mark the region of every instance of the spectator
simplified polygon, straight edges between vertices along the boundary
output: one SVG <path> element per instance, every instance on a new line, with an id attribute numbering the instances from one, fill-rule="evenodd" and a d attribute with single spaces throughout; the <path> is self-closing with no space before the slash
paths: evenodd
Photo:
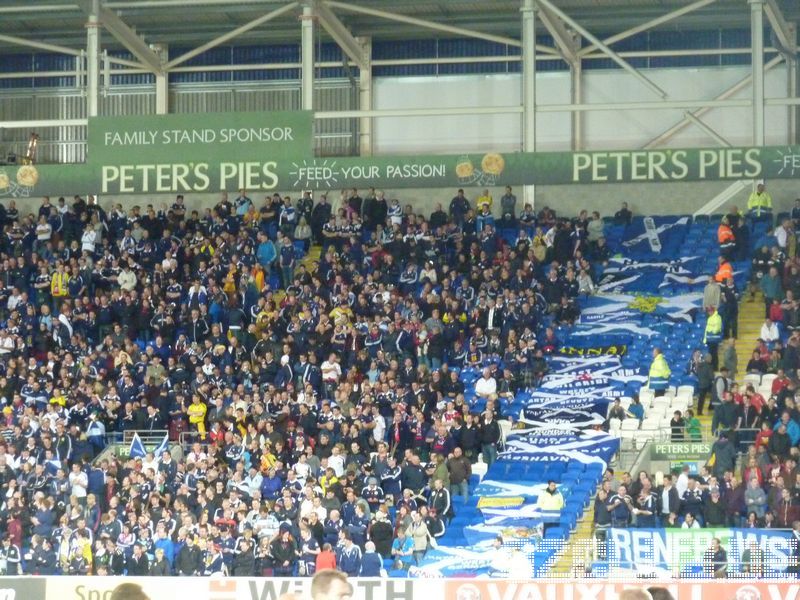
<path id="1" fill-rule="evenodd" d="M 380 577 L 382 568 L 382 560 L 380 555 L 376 552 L 376 548 L 373 542 L 370 541 L 365 544 L 366 550 L 362 558 L 360 576 L 365 577 Z"/>
<path id="2" fill-rule="evenodd" d="M 713 489 L 706 500 L 703 513 L 704 517 L 704 523 L 706 527 L 723 527 L 727 525 L 727 517 L 725 508 L 725 504 L 721 501 L 719 489 Z"/>
<path id="3" fill-rule="evenodd" d="M 648 384 L 651 389 L 654 390 L 656 396 L 663 396 L 668 385 L 671 371 L 663 354 L 659 348 L 653 348 L 653 360 L 650 366 Z"/>
<path id="4" fill-rule="evenodd" d="M 680 410 L 676 410 L 673 414 L 673 416 L 670 421 L 671 441 L 676 442 L 684 441 L 687 436 L 686 430 L 687 424 Z"/>
<path id="5" fill-rule="evenodd" d="M 412 540 L 413 546 L 413 555 L 415 563 L 419 565 L 427 550 L 431 536 L 421 514 L 417 511 L 411 512 L 411 523 L 406 532 L 406 536 Z"/>
<path id="6" fill-rule="evenodd" d="M 405 530 L 401 529 L 392 543 L 391 554 L 394 561 L 393 565 L 395 569 L 403 569 L 407 570 L 411 565 L 412 560 L 414 560 L 414 542 L 412 538 L 407 536 Z"/>
<path id="7" fill-rule="evenodd" d="M 681 529 L 700 529 L 701 525 L 699 521 L 692 512 L 687 512 L 684 517 L 683 523 L 681 525 Z"/>
<path id="8" fill-rule="evenodd" d="M 611 516 L 612 527 L 626 527 L 630 524 L 633 508 L 633 502 L 631 498 L 627 493 L 627 489 L 623 484 L 617 488 L 617 492 L 609 497 L 607 501 L 607 508 Z"/>
<path id="9" fill-rule="evenodd" d="M 544 511 L 560 511 L 564 505 L 564 499 L 557 487 L 557 483 L 553 480 L 549 480 L 547 486 L 548 487 L 539 494 L 537 502 L 537 506 Z"/>
<path id="10" fill-rule="evenodd" d="M 710 548 L 704 554 L 703 560 L 705 573 L 710 577 L 719 578 L 723 578 L 727 577 L 727 552 L 721 547 L 719 538 L 713 538 Z"/>
<path id="11" fill-rule="evenodd" d="M 756 518 L 760 519 L 764 517 L 767 507 L 767 497 L 757 478 L 752 478 L 750 481 L 749 486 L 745 494 L 745 503 L 747 511 L 755 514 Z"/>

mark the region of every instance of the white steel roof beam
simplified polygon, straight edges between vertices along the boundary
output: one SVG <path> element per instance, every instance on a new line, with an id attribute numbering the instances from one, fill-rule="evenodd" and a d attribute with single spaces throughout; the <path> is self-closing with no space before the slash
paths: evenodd
<path id="1" fill-rule="evenodd" d="M 539 17 L 547 30 L 553 37 L 556 45 L 564 58 L 568 63 L 573 64 L 579 60 L 578 52 L 580 44 L 571 33 L 560 18 L 552 14 L 547 8 L 540 7 L 539 13 Z"/>
<path id="2" fill-rule="evenodd" d="M 718 0 L 698 0 L 698 1 L 629 29 L 604 39 L 603 43 L 610 46 L 615 43 L 637 34 L 654 28 L 716 2 Z M 583 56 L 589 54 L 598 48 L 597 44 L 592 44 L 583 48 L 578 52 Z"/>
<path id="3" fill-rule="evenodd" d="M 782 46 L 793 55 L 797 55 L 797 45 L 794 32 L 785 18 L 776 0 L 765 0 L 764 9 L 770 24 Z"/>
<path id="4" fill-rule="evenodd" d="M 504 36 L 500 36 L 426 20 L 384 11 L 332 0 L 325 2 L 329 7 L 359 14 L 367 15 L 417 26 L 422 28 L 429 29 L 466 37 L 480 39 L 500 44 L 521 48 L 523 44 L 520 40 Z M 558 49 L 542 45 L 536 45 L 536 51 L 558 55 Z"/>
<path id="5" fill-rule="evenodd" d="M 643 149 L 650 149 L 658 147 L 662 145 L 692 123 L 685 115 L 680 121 L 642 146 Z M 740 92 L 752 83 L 752 73 L 745 77 L 733 85 L 716 96 L 712 101 L 725 101 Z M 779 55 L 773 58 L 764 65 L 764 72 L 766 73 L 784 61 L 783 57 Z M 707 105 L 691 112 L 694 117 L 700 117 L 715 107 Z"/>
<path id="6" fill-rule="evenodd" d="M 165 68 L 170 69 L 192 58 L 224 43 L 236 37 L 284 14 L 298 7 L 298 2 L 290 2 L 290 3 L 263 15 L 198 47 L 185 53 L 166 63 Z"/>
<path id="7" fill-rule="evenodd" d="M 141 37 L 113 12 L 101 4 L 97 16 L 102 26 L 130 51 L 147 69 L 157 74 L 163 72 L 163 66 L 160 58 Z M 88 15 L 93 15 L 93 0 L 77 0 L 79 7 Z"/>
<path id="8" fill-rule="evenodd" d="M 353 62 L 357 65 L 359 69 L 363 69 L 367 67 L 368 61 L 363 48 L 339 18 L 333 13 L 325 2 L 316 0 L 311 3 L 319 22 L 337 44 Z"/>
<path id="9" fill-rule="evenodd" d="M 4 34 L 0 34 L 0 41 L 16 45 L 44 50 L 57 53 L 75 56 L 78 56 L 82 53 L 78 50 L 62 46 L 11 36 Z"/>
<path id="10" fill-rule="evenodd" d="M 698 117 L 686 110 L 684 117 L 724 147 L 730 147 L 733 145 L 707 124 Z"/>
<path id="11" fill-rule="evenodd" d="M 605 44 L 548 0 L 537 0 L 539 6 L 545 8 L 558 17 L 589 41 L 595 44 L 599 50 L 606 54 L 608 57 L 633 76 L 657 95 L 663 98 L 667 98 L 667 93 L 656 84 L 622 58 Z"/>

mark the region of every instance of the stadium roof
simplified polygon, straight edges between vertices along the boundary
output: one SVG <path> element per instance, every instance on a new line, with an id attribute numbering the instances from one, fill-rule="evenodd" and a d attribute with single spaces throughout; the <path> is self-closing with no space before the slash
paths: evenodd
<path id="1" fill-rule="evenodd" d="M 520 39 L 520 0 L 493 0 L 473 1 L 451 0 L 362 0 L 355 2 L 338 2 L 331 5 L 334 12 L 355 36 L 370 36 L 375 40 L 417 39 L 458 35 L 387 19 L 382 16 L 355 11 L 360 8 L 387 12 L 494 35 Z M 267 0 L 109 0 L 103 4 L 149 44 L 163 43 L 180 46 L 198 45 L 227 33 L 291 2 Z M 87 12 L 93 0 L 5 0 L 0 5 L 0 22 L 3 26 L 0 38 L 0 51 L 9 53 L 21 48 L 9 36 L 77 49 L 85 48 Z M 554 4 L 592 33 L 603 35 L 616 33 L 696 2 L 685 0 L 552 0 Z M 659 29 L 685 32 L 699 29 L 746 28 L 750 27 L 750 8 L 746 0 L 717 0 L 697 10 L 661 25 Z M 296 6 L 279 16 L 231 39 L 227 44 L 274 44 L 300 41 L 299 15 L 302 9 Z M 786 21 L 800 21 L 800 3 L 795 0 L 771 0 L 781 9 Z M 123 47 L 116 39 L 104 31 L 103 47 L 111 49 Z M 539 19 L 538 27 L 542 33 L 547 32 Z M 329 39 L 320 27 L 323 39 Z"/>

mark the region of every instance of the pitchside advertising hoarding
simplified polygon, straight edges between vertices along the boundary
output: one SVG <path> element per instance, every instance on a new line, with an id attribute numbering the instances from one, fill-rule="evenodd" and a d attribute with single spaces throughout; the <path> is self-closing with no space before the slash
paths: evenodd
<path id="1" fill-rule="evenodd" d="M 666 587 L 675 600 L 797 600 L 800 587 L 796 582 L 736 580 L 722 581 L 683 581 L 667 580 L 631 581 L 577 580 L 562 581 L 552 580 L 519 581 L 494 579 L 385 580 L 381 579 L 350 579 L 354 586 L 353 600 L 417 600 L 421 598 L 435 598 L 445 600 L 618 600 L 621 591 L 628 588 Z M 107 600 L 116 586 L 123 582 L 139 584 L 151 600 L 163 600 L 175 598 L 191 598 L 195 600 L 278 600 L 282 594 L 295 593 L 304 600 L 310 598 L 310 578 L 271 579 L 267 578 L 215 578 L 127 577 L 56 577 L 48 578 L 26 577 L 1 577 L 0 582 L 0 597 L 4 600 Z"/>
<path id="2" fill-rule="evenodd" d="M 313 156 L 313 113 L 307 111 L 277 112 L 203 113 L 150 116 L 99 117 L 88 120 L 88 163 L 71 165 L 17 165 L 0 167 L 0 197 L 28 197 L 34 195 L 104 194 L 201 193 L 247 189 L 250 193 L 301 190 L 331 190 L 349 186 L 401 188 L 515 185 L 544 185 L 800 178 L 800 146 L 571 152 L 503 153 L 490 150 L 473 154 L 322 158 Z"/>

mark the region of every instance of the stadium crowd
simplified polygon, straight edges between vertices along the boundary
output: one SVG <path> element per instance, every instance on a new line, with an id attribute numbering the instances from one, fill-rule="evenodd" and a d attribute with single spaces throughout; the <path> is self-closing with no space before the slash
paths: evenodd
<path id="1" fill-rule="evenodd" d="M 0 398 L 3 420 L 0 445 L 1 565 L 6 573 L 169 575 L 307 575 L 334 565 L 349 575 L 378 576 L 385 567 L 407 569 L 420 562 L 469 492 L 473 466 L 480 456 L 489 466 L 497 459 L 504 405 L 520 387 L 533 387 L 547 371 L 546 356 L 560 345 L 553 327 L 579 317 L 578 296 L 595 291 L 595 265 L 609 259 L 599 213 L 564 219 L 546 206 L 536 213 L 506 188 L 497 208 L 487 189 L 472 203 L 460 189 L 449 205 L 424 216 L 377 191 L 345 190 L 337 200 L 269 196 L 257 204 L 241 192 L 204 211 L 190 210 L 179 195 L 172 205 L 104 209 L 92 198 L 43 200 L 36 214 L 22 214 L 11 201 L 0 213 L 5 233 L 0 243 Z M 726 432 L 715 445 L 715 462 L 701 478 L 682 476 L 657 488 L 646 475 L 612 490 L 610 478 L 600 491 L 595 513 L 598 526 L 683 522 L 683 527 L 771 515 L 775 525 L 793 522 L 781 499 L 798 503 L 796 463 L 800 416 L 793 402 L 797 334 L 784 345 L 765 341 L 765 351 L 783 356 L 773 399 L 738 393 L 730 380 L 694 362 L 700 393 L 711 396 L 716 430 Z M 166 432 L 184 450 L 135 458 L 101 454 L 109 441 L 131 431 Z M 762 428 L 743 473 L 735 471 L 732 432 L 746 424 Z M 792 298 L 786 277 L 797 269 L 794 253 L 785 257 L 775 234 L 781 265 L 770 263 L 761 287 L 774 268 L 785 274 L 780 294 L 768 296 L 780 306 Z M 468 393 L 458 371 L 470 368 L 483 373 Z M 313 243 L 324 247 L 315 269 L 303 258 Z M 768 497 L 753 504 L 748 482 L 756 478 Z M 624 204 L 612 220 L 629 224 L 632 214 Z M 728 282 L 724 259 L 713 284 Z M 720 338 L 733 328 L 728 307 Z"/>
<path id="2" fill-rule="evenodd" d="M 535 214 L 506 188 L 497 224 L 488 190 L 472 204 L 460 189 L 448 207 L 423 216 L 371 189 L 362 199 L 355 189 L 343 192 L 336 208 L 322 195 L 316 204 L 307 193 L 295 203 L 275 193 L 256 205 L 243 190 L 232 200 L 224 193 L 214 208 L 191 211 L 179 195 L 172 205 L 104 209 L 92 198 L 44 199 L 34 214 L 21 213 L 12 200 L 0 213 L 4 228 L 0 277 L 0 398 L 3 422 L 0 461 L 2 504 L 0 565 L 7 573 L 74 574 L 308 574 L 334 564 L 350 575 L 377 575 L 384 566 L 407 568 L 418 562 L 454 514 L 454 496 L 467 496 L 473 463 L 496 460 L 504 402 L 521 386 L 532 386 L 547 370 L 544 356 L 559 344 L 549 324 L 575 320 L 578 295 L 593 290 L 592 263 L 607 257 L 599 214 L 566 220 L 547 207 Z M 109 440 L 129 431 L 169 432 L 169 440 L 184 444 L 185 453 L 160 452 L 135 459 L 101 454 Z M 467 402 L 458 372 L 463 367 L 483 370 Z M 312 242 L 324 246 L 316 270 L 302 260 Z M 625 207 L 616 217 L 631 219 Z"/>
<path id="3" fill-rule="evenodd" d="M 609 527 L 675 528 L 690 529 L 721 527 L 791 529 L 794 541 L 790 549 L 789 572 L 800 574 L 800 394 L 797 369 L 800 365 L 800 336 L 797 295 L 800 291 L 800 256 L 797 251 L 797 230 L 800 225 L 800 198 L 791 213 L 754 242 L 755 252 L 750 251 L 751 223 L 766 220 L 771 223 L 772 201 L 762 184 L 749 199 L 747 219 L 735 206 L 721 219 L 718 232 L 720 267 L 704 289 L 704 307 L 707 313 L 705 336 L 707 353 L 695 351 L 687 370 L 696 377 L 697 411 L 701 416 L 707 399 L 712 412 L 711 432 L 716 436 L 709 455 L 698 473 L 691 473 L 688 465 L 667 474 L 639 472 L 634 480 L 628 472 L 617 481 L 609 471 L 599 490 L 594 503 L 594 523 L 600 540 Z M 733 285 L 731 258 L 752 259 L 752 294 L 759 287 L 764 297 L 766 319 L 747 366 L 745 384 L 735 382 L 737 360 L 734 343 L 738 313 L 738 293 Z M 685 415 L 676 410 L 671 421 L 671 442 L 700 441 L 700 423 L 692 409 Z M 750 544 L 744 550 L 740 564 L 743 572 L 758 576 L 765 572 L 764 549 Z M 725 576 L 727 565 L 726 551 L 716 541 L 703 557 L 713 576 Z M 627 411 L 615 401 L 609 416 L 616 419 L 642 418 L 641 406 L 636 400 Z M 656 350 L 650 374 L 660 375 L 664 367 Z"/>

